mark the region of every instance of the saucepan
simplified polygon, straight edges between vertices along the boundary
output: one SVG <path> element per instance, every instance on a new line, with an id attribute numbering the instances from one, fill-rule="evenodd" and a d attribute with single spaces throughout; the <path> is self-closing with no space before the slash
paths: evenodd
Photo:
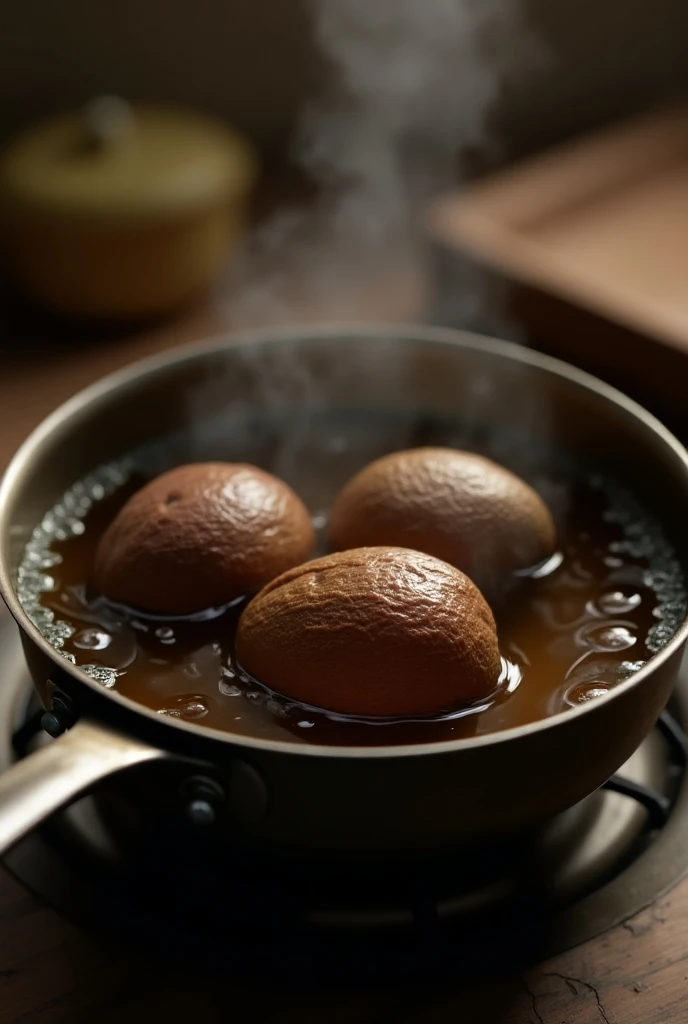
<path id="1" fill-rule="evenodd" d="M 19 630 L 29 670 L 45 710 L 44 726 L 55 738 L 0 776 L 0 848 L 7 849 L 38 823 L 106 777 L 118 775 L 133 802 L 189 811 L 238 848 L 384 856 L 450 851 L 481 840 L 534 826 L 589 796 L 621 766 L 651 729 L 671 694 L 688 634 L 687 623 L 635 674 L 596 700 L 537 722 L 478 737 L 402 746 L 328 746 L 234 735 L 154 713 L 86 675 L 48 643 L 24 611 L 17 592 L 17 568 L 31 531 L 67 488 L 96 467 L 159 438 L 177 436 L 206 447 L 215 424 L 259 420 L 286 411 L 285 448 L 298 465 L 298 441 L 327 409 L 374 409 L 416 417 L 463 417 L 474 436 L 488 430 L 530 458 L 547 447 L 585 458 L 628 483 L 661 522 L 688 578 L 688 456 L 678 441 L 651 415 L 612 388 L 562 363 L 515 345 L 465 333 L 425 327 L 347 325 L 258 332 L 205 342 L 136 364 L 84 390 L 52 414 L 25 442 L 7 469 L 0 493 L 0 585 Z"/>

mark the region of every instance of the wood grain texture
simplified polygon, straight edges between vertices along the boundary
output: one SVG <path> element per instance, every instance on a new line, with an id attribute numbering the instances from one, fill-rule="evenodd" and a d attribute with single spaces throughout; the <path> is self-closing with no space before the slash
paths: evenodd
<path id="1" fill-rule="evenodd" d="M 135 947 L 117 949 L 101 938 L 81 932 L 24 891 L 4 869 L 0 873 L 0 1023 L 82 1024 L 143 1024 L 153 1020 L 209 1022 L 231 1020 L 294 1024 L 339 1024 L 383 1022 L 442 1024 L 681 1024 L 688 1019 L 688 948 L 685 921 L 688 904 L 688 879 L 652 907 L 606 935 L 522 973 L 466 983 L 449 978 L 441 984 L 410 986 L 401 979 L 398 985 L 367 988 L 318 989 L 294 980 L 294 987 L 273 986 L 268 979 L 252 983 L 232 975 L 231 962 L 222 973 L 157 965 L 153 953 Z"/>
<path id="2" fill-rule="evenodd" d="M 683 270 L 686 256 L 684 225 L 687 211 L 688 106 L 676 106 L 594 133 L 501 171 L 469 187 L 439 199 L 430 210 L 429 226 L 436 240 L 469 253 L 514 281 L 540 290 L 662 342 L 685 354 L 688 349 L 688 310 Z"/>

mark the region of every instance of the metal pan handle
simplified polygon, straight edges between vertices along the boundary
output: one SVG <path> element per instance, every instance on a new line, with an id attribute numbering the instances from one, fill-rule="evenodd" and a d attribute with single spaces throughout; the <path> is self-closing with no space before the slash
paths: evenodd
<path id="1" fill-rule="evenodd" d="M 133 739 L 89 720 L 81 720 L 58 739 L 25 758 L 0 775 L 0 854 L 4 853 L 45 818 L 68 803 L 98 780 L 138 764 L 162 759 L 169 756 L 166 752 Z"/>

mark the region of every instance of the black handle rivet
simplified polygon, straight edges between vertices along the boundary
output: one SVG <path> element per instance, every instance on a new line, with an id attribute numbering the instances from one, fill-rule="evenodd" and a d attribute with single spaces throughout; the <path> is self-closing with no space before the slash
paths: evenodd
<path id="1" fill-rule="evenodd" d="M 189 820 L 198 825 L 210 825 L 215 821 L 216 815 L 215 809 L 209 801 L 201 798 L 197 798 L 189 802 L 186 807 L 186 813 Z"/>
<path id="2" fill-rule="evenodd" d="M 66 727 L 58 714 L 52 711 L 47 711 L 42 715 L 41 724 L 44 731 L 53 738 L 58 738 L 65 731 Z"/>

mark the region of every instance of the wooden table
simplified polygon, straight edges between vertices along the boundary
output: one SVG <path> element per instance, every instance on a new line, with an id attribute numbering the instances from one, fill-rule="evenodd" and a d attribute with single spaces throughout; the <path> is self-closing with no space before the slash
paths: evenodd
<path id="1" fill-rule="evenodd" d="M 136 947 L 112 949 L 104 940 L 82 932 L 23 890 L 0 866 L 0 1024 L 67 1022 L 74 1024 L 165 1021 L 248 1021 L 308 1024 L 372 1024 L 376 1022 L 439 1024 L 676 1024 L 688 1021 L 688 879 L 631 921 L 586 944 L 523 973 L 471 984 L 448 981 L 439 986 L 411 987 L 401 980 L 397 986 L 360 990 L 319 991 L 296 985 L 289 991 L 232 977 L 203 977 L 196 972 L 151 965 Z M 107 372 L 140 357 L 200 336 L 219 333 L 225 325 L 218 309 L 211 306 L 193 311 L 164 326 L 98 339 L 48 327 L 37 320 L 8 317 L 0 333 L 0 464 L 5 464 L 20 441 L 43 416 L 74 391 Z"/>

